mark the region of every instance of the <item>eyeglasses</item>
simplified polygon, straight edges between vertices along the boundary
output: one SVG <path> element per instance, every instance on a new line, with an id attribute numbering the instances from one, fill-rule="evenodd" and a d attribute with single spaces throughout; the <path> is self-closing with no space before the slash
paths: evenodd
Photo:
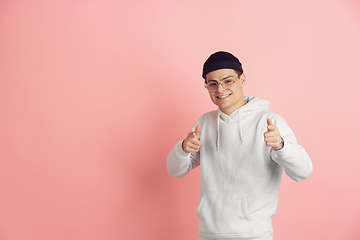
<path id="1" fill-rule="evenodd" d="M 214 81 L 211 81 L 204 85 L 206 86 L 204 86 L 208 91 L 209 93 L 213 93 L 217 91 L 218 90 L 218 86 L 219 84 L 226 90 L 231 90 L 234 85 L 235 81 L 233 80 L 224 80 L 223 83 Z"/>

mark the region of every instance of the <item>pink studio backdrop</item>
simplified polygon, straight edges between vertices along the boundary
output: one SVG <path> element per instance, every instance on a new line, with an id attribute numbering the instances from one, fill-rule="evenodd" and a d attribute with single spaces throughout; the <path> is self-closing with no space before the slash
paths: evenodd
<path id="1" fill-rule="evenodd" d="M 311 157 L 314 165 L 312 177 L 298 184 L 284 174 L 277 213 L 274 218 L 274 240 L 302 240 L 306 239 L 349 240 L 360 240 L 360 187 L 358 174 L 360 167 L 359 149 L 360 123 L 359 103 L 360 75 L 360 1 L 353 0 L 288 1 L 284 0 L 172 1 L 6 1 L 0 3 L 0 239 L 4 240 L 147 239 L 197 239 L 197 209 L 199 184 L 199 168 L 182 179 L 171 178 L 166 171 L 166 156 L 175 143 L 185 137 L 193 124 L 203 113 L 215 109 L 203 87 L 201 75 L 202 64 L 211 53 L 220 50 L 230 51 L 239 57 L 243 63 L 247 79 L 244 93 L 269 100 L 272 104 L 271 109 L 285 118 Z"/>

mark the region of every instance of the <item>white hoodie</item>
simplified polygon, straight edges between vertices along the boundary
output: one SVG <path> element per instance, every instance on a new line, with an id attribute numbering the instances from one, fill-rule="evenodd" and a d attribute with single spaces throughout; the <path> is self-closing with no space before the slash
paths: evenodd
<path id="1" fill-rule="evenodd" d="M 273 233 L 271 218 L 275 213 L 277 206 L 279 189 L 284 168 L 287 175 L 296 181 L 305 180 L 312 172 L 312 164 L 308 155 L 302 146 L 298 145 L 294 134 L 282 117 L 274 112 L 269 111 L 270 102 L 250 96 L 245 97 L 246 104 L 228 116 L 219 109 L 205 114 L 196 122 L 191 131 L 195 129 L 196 125 L 201 125 L 201 130 L 199 140 L 203 142 L 199 152 L 188 154 L 182 150 L 182 141 L 178 142 L 168 155 L 167 160 L 167 166 L 169 174 L 174 177 L 183 177 L 192 169 L 200 165 L 200 202 L 198 206 L 197 213 L 200 219 L 198 227 L 199 236 L 205 238 L 253 238 L 260 237 L 267 233 Z M 283 149 L 276 151 L 265 145 L 263 133 L 267 131 L 267 118 L 271 119 L 274 125 L 277 126 L 284 141 Z"/>

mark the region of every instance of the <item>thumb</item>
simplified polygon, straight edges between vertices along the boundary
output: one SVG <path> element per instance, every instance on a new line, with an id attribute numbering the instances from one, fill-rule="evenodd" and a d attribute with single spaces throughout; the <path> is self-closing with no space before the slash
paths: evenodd
<path id="1" fill-rule="evenodd" d="M 273 124 L 271 119 L 269 117 L 267 120 L 267 124 L 268 126 L 267 127 L 268 131 L 272 130 L 272 128 Z"/>
<path id="2" fill-rule="evenodd" d="M 201 129 L 201 126 L 199 125 L 197 125 L 194 132 L 197 139 L 199 138 L 199 134 Z"/>

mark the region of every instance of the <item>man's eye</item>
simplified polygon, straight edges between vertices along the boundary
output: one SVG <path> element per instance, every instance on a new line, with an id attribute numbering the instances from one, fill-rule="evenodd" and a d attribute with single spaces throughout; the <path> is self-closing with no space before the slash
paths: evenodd
<path id="1" fill-rule="evenodd" d="M 226 84 L 232 83 L 232 80 L 226 80 L 224 81 L 225 83 Z"/>
<path id="2" fill-rule="evenodd" d="M 217 86 L 217 83 L 212 82 L 208 84 L 209 87 L 213 86 Z"/>

